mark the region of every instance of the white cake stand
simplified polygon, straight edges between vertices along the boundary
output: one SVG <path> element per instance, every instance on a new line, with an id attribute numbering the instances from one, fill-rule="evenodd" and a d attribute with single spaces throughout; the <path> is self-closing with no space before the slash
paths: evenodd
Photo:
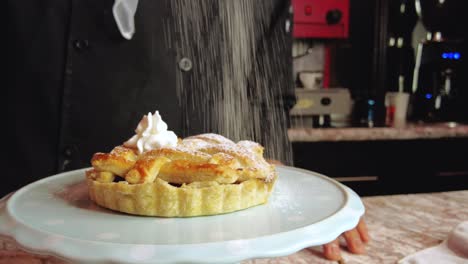
<path id="1" fill-rule="evenodd" d="M 352 190 L 329 178 L 313 172 L 286 166 L 278 166 L 279 179 L 267 204 L 224 215 L 184 218 L 165 218 L 134 216 L 111 211 L 99 207 L 88 199 L 87 189 L 84 179 L 84 169 L 60 174 L 40 180 L 24 187 L 0 203 L 0 234 L 10 237 L 26 250 L 37 253 L 53 255 L 77 263 L 233 263 L 248 259 L 283 256 L 291 254 L 307 247 L 321 245 L 332 241 L 342 233 L 356 226 L 364 211 L 364 207 L 360 199 Z"/>

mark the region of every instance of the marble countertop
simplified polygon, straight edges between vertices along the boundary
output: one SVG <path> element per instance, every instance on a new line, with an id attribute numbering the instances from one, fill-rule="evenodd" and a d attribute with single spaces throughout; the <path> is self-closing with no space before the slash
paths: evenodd
<path id="1" fill-rule="evenodd" d="M 362 198 L 366 208 L 365 220 L 368 226 L 371 240 L 366 247 L 367 253 L 363 255 L 357 255 L 348 253 L 345 248 L 342 249 L 343 263 L 349 264 L 370 263 L 394 263 L 406 256 L 423 249 L 437 245 L 448 236 L 449 232 L 462 221 L 468 220 L 468 208 L 465 203 L 468 199 L 468 190 L 460 191 L 402 195 L 377 196 Z M 268 264 L 301 263 L 332 264 L 337 262 L 325 260 L 321 255 L 321 247 L 314 247 L 302 250 L 290 256 L 273 259 L 263 259 L 246 261 L 241 264 Z"/>
<path id="2" fill-rule="evenodd" d="M 457 224 L 468 219 L 468 208 L 465 203 L 468 199 L 468 190 L 448 192 L 400 195 L 366 197 L 362 199 L 366 207 L 366 213 L 364 217 L 369 229 L 371 240 L 367 246 L 367 255 L 353 255 L 343 249 L 343 262 L 348 264 L 367 263 L 395 263 L 400 259 L 419 250 L 434 246 L 440 243 Z M 52 257 L 31 254 L 20 250 L 14 242 L 0 239 L 0 263 L 26 263 L 49 264 L 60 264 L 65 262 Z M 335 262 L 325 260 L 321 255 L 321 247 L 311 247 L 288 256 L 268 259 L 258 259 L 241 262 L 243 264 L 269 264 L 304 263 L 331 264 Z"/>
<path id="3" fill-rule="evenodd" d="M 288 130 L 288 135 L 291 142 L 298 142 L 345 141 L 361 141 L 384 140 L 401 140 L 424 139 L 455 138 L 468 138 L 468 125 L 451 123 L 439 123 L 437 124 L 409 124 L 406 126 L 401 128 L 387 127 L 380 127 L 368 128 L 358 127 L 336 128 L 292 128 Z"/>

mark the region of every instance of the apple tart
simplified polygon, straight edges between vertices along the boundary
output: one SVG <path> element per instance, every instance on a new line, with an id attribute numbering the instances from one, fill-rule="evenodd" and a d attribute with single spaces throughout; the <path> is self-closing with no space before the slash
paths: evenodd
<path id="1" fill-rule="evenodd" d="M 138 148 L 128 144 L 115 147 L 110 153 L 97 153 L 91 158 L 92 168 L 86 172 L 86 177 L 90 198 L 99 205 L 106 208 L 130 214 L 167 217 L 184 217 L 221 214 L 235 211 L 266 203 L 273 189 L 277 176 L 274 166 L 268 163 L 263 156 L 263 147 L 257 143 L 250 141 L 241 141 L 236 143 L 220 135 L 214 134 L 203 134 L 177 140 L 176 144 L 145 150 L 140 143 Z"/>

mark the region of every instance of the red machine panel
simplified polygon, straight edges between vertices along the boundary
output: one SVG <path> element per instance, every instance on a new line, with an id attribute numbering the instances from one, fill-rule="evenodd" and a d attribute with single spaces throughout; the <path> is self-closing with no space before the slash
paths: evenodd
<path id="1" fill-rule="evenodd" d="M 294 20 L 293 36 L 297 38 L 347 38 L 349 31 L 349 0 L 292 0 L 294 15 L 293 22 Z"/>

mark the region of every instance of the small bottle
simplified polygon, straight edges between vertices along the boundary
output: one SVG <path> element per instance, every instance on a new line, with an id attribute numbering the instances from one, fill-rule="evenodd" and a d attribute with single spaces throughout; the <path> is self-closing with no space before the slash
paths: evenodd
<path id="1" fill-rule="evenodd" d="M 367 114 L 367 127 L 374 127 L 375 123 L 374 121 L 375 115 L 375 100 L 371 99 L 368 99 L 367 102 L 368 107 Z"/>

